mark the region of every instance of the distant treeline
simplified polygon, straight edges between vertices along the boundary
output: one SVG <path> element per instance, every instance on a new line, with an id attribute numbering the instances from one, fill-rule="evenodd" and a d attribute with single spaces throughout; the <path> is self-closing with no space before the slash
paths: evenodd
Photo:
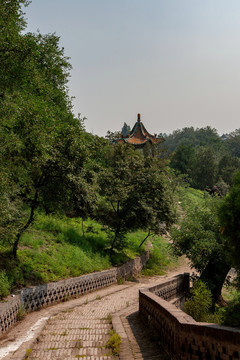
<path id="1" fill-rule="evenodd" d="M 208 127 L 195 129 L 192 127 L 174 131 L 173 133 L 165 137 L 164 147 L 166 154 L 170 159 L 170 165 L 177 173 L 186 175 L 190 185 L 198 189 L 210 188 L 217 186 L 224 196 L 233 184 L 233 176 L 236 171 L 240 169 L 240 129 L 237 130 L 224 137 L 220 137 L 215 129 Z"/>

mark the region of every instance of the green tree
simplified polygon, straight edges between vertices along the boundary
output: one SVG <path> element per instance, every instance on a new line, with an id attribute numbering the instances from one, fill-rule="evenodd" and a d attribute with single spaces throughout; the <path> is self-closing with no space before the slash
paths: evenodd
<path id="1" fill-rule="evenodd" d="M 190 145 L 180 144 L 174 153 L 172 154 L 171 159 L 170 166 L 175 170 L 181 174 L 185 174 L 189 175 L 191 171 L 191 165 L 194 157 L 195 149 L 192 144 Z"/>
<path id="2" fill-rule="evenodd" d="M 173 228 L 171 234 L 173 241 L 173 250 L 177 255 L 181 255 L 185 254 L 191 262 L 193 267 L 199 272 L 200 278 L 212 292 L 214 301 L 222 301 L 221 293 L 222 287 L 226 278 L 227 274 L 230 269 L 232 264 L 229 252 L 228 244 L 221 232 L 221 226 L 217 214 L 221 201 L 218 197 L 212 198 L 207 196 L 203 204 L 201 205 L 190 207 L 180 224 L 179 228 Z"/>
<path id="3" fill-rule="evenodd" d="M 25 0 L 2 0 L 0 3 L 0 43 L 0 60 L 1 64 L 0 71 L 0 96 L 4 97 L 6 89 L 11 89 L 20 85 L 21 82 L 25 75 L 24 63 L 28 55 L 28 48 L 25 43 L 21 34 L 21 31 L 25 29 L 26 23 L 22 8 L 28 5 L 29 2 Z"/>
<path id="4" fill-rule="evenodd" d="M 131 130 L 130 126 L 126 124 L 128 123 L 124 122 L 124 124 L 122 128 L 121 132 L 123 136 L 123 137 L 127 137 Z"/>
<path id="5" fill-rule="evenodd" d="M 191 163 L 191 177 L 194 188 L 195 187 L 202 190 L 207 186 L 212 187 L 215 185 L 217 178 L 216 179 L 218 161 L 216 153 L 212 147 L 199 147 L 196 151 Z"/>
<path id="6" fill-rule="evenodd" d="M 234 185 L 233 184 L 233 181 L 234 173 L 240 169 L 240 160 L 238 157 L 232 156 L 226 152 L 220 160 L 218 166 L 218 178 L 221 178 L 224 182 L 230 186 Z"/>
<path id="7" fill-rule="evenodd" d="M 209 127 L 195 129 L 192 127 L 174 131 L 174 132 L 166 137 L 166 140 L 163 146 L 168 149 L 167 153 L 170 157 L 171 161 L 170 164 L 173 169 L 182 174 L 187 174 L 190 184 L 197 189 L 203 189 L 206 187 L 214 187 L 219 181 L 226 191 L 228 183 L 225 179 L 231 180 L 233 160 L 230 166 L 223 168 L 224 162 L 220 164 L 220 160 L 229 154 L 229 151 L 226 144 L 219 136 L 216 130 Z M 236 161 L 234 161 L 234 166 L 236 166 Z M 223 181 L 227 183 L 225 187 Z"/>
<path id="8" fill-rule="evenodd" d="M 149 235 L 152 232 L 157 233 L 170 226 L 174 219 L 174 206 L 173 193 L 171 190 L 171 176 L 166 167 L 155 158 L 144 158 L 141 153 L 137 152 L 130 146 L 126 144 L 117 144 L 108 155 L 108 167 L 103 170 L 100 174 L 99 180 L 100 184 L 100 196 L 98 208 L 98 219 L 110 229 L 114 234 L 111 243 L 111 251 L 115 248 L 121 248 L 124 244 L 124 237 L 127 232 L 137 229 L 142 229 L 147 230 Z"/>
<path id="9" fill-rule="evenodd" d="M 122 139 L 122 135 L 121 131 L 114 131 L 116 132 L 107 131 L 107 133 L 105 137 L 107 139 L 108 139 L 111 144 L 115 144 L 119 139 Z"/>
<path id="10" fill-rule="evenodd" d="M 3 0 L 0 5 L 0 9 L 3 15 L 1 19 L 3 29 L 0 33 L 0 62 L 5 65 L 0 70 L 0 91 L 2 95 L 0 99 L 0 172 L 1 176 L 0 185 L 0 198 L 2 202 L 0 209 L 1 217 L 0 221 L 1 239 L 13 243 L 13 253 L 16 258 L 19 241 L 22 234 L 31 224 L 34 219 L 34 214 L 37 207 L 41 206 L 48 211 L 71 208 L 73 195 L 79 199 L 87 188 L 83 170 L 87 151 L 84 141 L 84 131 L 81 119 L 77 119 L 73 116 L 67 86 L 69 71 L 71 66 L 64 54 L 63 49 L 59 47 L 59 37 L 50 34 L 46 35 L 28 33 L 22 34 L 25 24 L 21 6 L 26 5 L 26 1 L 11 1 Z"/>
<path id="11" fill-rule="evenodd" d="M 212 146 L 215 150 L 219 151 L 220 149 L 225 147 L 223 141 L 218 134 L 216 129 L 206 126 L 208 127 L 195 129 L 192 127 L 186 127 L 180 130 L 176 130 L 171 134 L 165 137 L 165 141 L 164 145 L 168 150 L 170 154 L 177 149 L 179 145 L 183 144 L 186 146 L 190 145 L 194 147 L 207 146 Z"/>
<path id="12" fill-rule="evenodd" d="M 228 148 L 229 149 L 232 156 L 240 157 L 240 129 L 236 129 L 235 131 L 230 133 L 229 135 L 230 135 L 228 139 L 226 140 L 226 144 Z"/>
<path id="13" fill-rule="evenodd" d="M 223 234 L 226 238 L 229 243 L 231 254 L 235 267 L 240 268 L 240 172 L 236 172 L 234 179 L 234 183 L 232 187 L 229 192 L 223 200 L 219 212 L 219 217 Z"/>

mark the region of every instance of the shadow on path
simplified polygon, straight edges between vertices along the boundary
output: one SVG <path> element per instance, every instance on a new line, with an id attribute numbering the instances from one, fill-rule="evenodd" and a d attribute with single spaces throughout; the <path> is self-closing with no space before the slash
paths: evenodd
<path id="1" fill-rule="evenodd" d="M 133 354 L 135 359 L 152 360 L 171 360 L 169 356 L 165 352 L 162 347 L 159 340 L 154 332 L 150 327 L 147 322 L 142 319 L 137 311 L 125 317 L 127 322 L 135 339 L 136 343 L 132 344 L 132 348 Z"/>

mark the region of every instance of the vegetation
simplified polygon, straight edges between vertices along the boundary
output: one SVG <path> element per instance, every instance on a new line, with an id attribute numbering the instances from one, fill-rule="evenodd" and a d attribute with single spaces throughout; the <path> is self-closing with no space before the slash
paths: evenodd
<path id="1" fill-rule="evenodd" d="M 171 248 L 168 241 L 163 239 L 159 236 L 156 236 L 152 239 L 151 240 L 153 245 L 153 249 L 151 251 L 150 259 L 145 267 L 142 271 L 142 274 L 146 276 L 161 275 L 163 275 L 166 271 L 166 270 L 174 267 L 177 265 L 178 261 L 177 257 L 172 255 L 171 250 Z"/>
<path id="2" fill-rule="evenodd" d="M 176 191 L 179 187 L 179 183 L 192 185 L 196 191 L 182 187 L 178 205 L 180 222 L 172 231 L 174 252 L 178 255 L 185 254 L 200 273 L 200 278 L 211 291 L 213 302 L 221 300 L 221 291 L 228 269 L 234 265 L 239 271 L 240 245 L 239 233 L 240 185 L 240 128 L 233 132 L 224 140 L 218 135 L 216 130 L 209 127 L 199 129 L 189 128 L 178 130 L 167 136 L 164 145 L 160 143 L 153 148 L 139 151 L 126 144 L 116 144 L 117 133 L 108 133 L 107 140 L 85 132 L 83 119 L 73 114 L 67 84 L 71 65 L 59 43 L 59 39 L 55 34 L 23 33 L 26 26 L 23 9 L 29 3 L 25 0 L 3 0 L 0 4 L 0 63 L 0 206 L 0 297 L 5 297 L 14 287 L 46 282 L 99 270 L 121 263 L 139 254 L 148 238 L 152 236 L 154 249 L 145 274 L 161 273 L 170 262 L 167 245 L 160 237 L 176 220 Z M 212 190 L 226 198 L 212 197 L 200 191 L 205 189 Z M 127 134 L 131 128 L 124 122 L 122 133 Z"/>
<path id="3" fill-rule="evenodd" d="M 143 231 L 132 232 L 127 235 L 126 242 L 124 249 L 115 253 L 110 256 L 106 251 L 109 241 L 105 228 L 94 220 L 88 219 L 84 221 L 84 234 L 83 236 L 82 222 L 82 218 L 67 218 L 66 216 L 48 215 L 42 213 L 38 213 L 35 221 L 29 229 L 23 235 L 19 247 L 17 263 L 9 254 L 11 250 L 9 245 L 2 246 L 0 253 L 0 299 L 6 296 L 14 289 L 30 285 L 36 285 L 53 281 L 57 281 L 64 278 L 79 276 L 86 273 L 103 270 L 109 268 L 113 265 L 119 265 L 141 254 L 144 249 L 139 249 L 139 244 L 146 235 Z M 153 241 L 152 257 L 158 261 L 157 265 L 153 259 L 148 266 L 149 274 L 162 273 L 174 260 L 168 254 L 166 242 L 160 237 L 155 237 Z"/>
<path id="4" fill-rule="evenodd" d="M 202 281 L 198 281 L 191 290 L 190 296 L 189 298 L 184 305 L 184 311 L 194 318 L 197 321 L 204 322 L 202 321 L 207 321 L 210 311 L 212 307 L 212 296 L 211 292 L 207 287 Z"/>
<path id="5" fill-rule="evenodd" d="M 222 228 L 222 232 L 227 239 L 230 247 L 231 256 L 233 260 L 234 265 L 238 270 L 240 267 L 240 235 L 239 230 L 240 208 L 240 171 L 235 176 L 233 185 L 229 193 L 222 202 L 219 213 Z"/>
<path id="6" fill-rule="evenodd" d="M 236 150 L 240 148 L 239 135 L 239 129 L 231 133 L 226 141 L 217 134 L 217 130 L 210 127 L 193 129 L 193 127 L 175 131 L 171 134 L 165 137 L 164 149 L 171 160 L 170 165 L 177 173 L 184 174 L 188 183 L 194 188 L 203 190 L 207 187 L 211 188 L 216 186 L 223 196 L 226 194 L 233 182 L 234 173 L 240 169 L 240 151 Z"/>
<path id="7" fill-rule="evenodd" d="M 238 196 L 238 172 L 235 177 L 235 184 L 225 198 L 221 199 L 217 196 L 212 196 L 199 190 L 183 187 L 180 190 L 181 220 L 179 226 L 172 231 L 174 253 L 179 254 L 185 254 L 199 273 L 198 280 L 191 292 L 190 296 L 185 306 L 185 311 L 192 316 L 198 321 L 215 322 L 225 325 L 235 326 L 239 326 L 239 290 L 239 278 L 235 279 L 234 282 L 230 282 L 233 294 L 229 298 L 229 290 L 226 291 L 226 285 L 229 285 L 229 278 L 226 277 L 229 269 L 234 266 L 239 272 L 239 263 L 237 253 L 238 242 L 232 229 L 236 231 L 238 218 L 237 212 Z M 226 230 L 223 226 L 227 226 Z"/>
<path id="8" fill-rule="evenodd" d="M 144 158 L 141 153 L 136 152 L 133 148 L 122 144 L 118 144 L 113 147 L 108 155 L 108 167 L 103 169 L 100 175 L 99 181 L 100 187 L 100 196 L 96 216 L 103 224 L 108 226 L 109 230 L 114 233 L 111 243 L 111 251 L 115 248 L 119 249 L 123 248 L 125 235 L 127 232 L 139 229 L 147 231 L 150 237 L 151 232 L 160 234 L 161 230 L 168 229 L 175 219 L 173 191 L 171 184 L 171 174 L 168 170 L 163 161 L 153 158 Z"/>
<path id="9" fill-rule="evenodd" d="M 231 267 L 231 260 L 229 256 L 228 243 L 221 233 L 221 226 L 217 214 L 220 203 L 219 197 L 212 197 L 207 194 L 202 194 L 202 199 L 195 205 L 188 207 L 180 223 L 179 227 L 174 227 L 171 233 L 173 241 L 173 247 L 175 254 L 180 255 L 185 254 L 192 263 L 193 267 L 200 273 L 200 279 L 207 284 L 212 293 L 214 302 L 222 302 L 221 291 L 227 274 Z"/>
<path id="10" fill-rule="evenodd" d="M 47 214 L 56 213 L 76 217 L 82 216 L 83 221 L 89 217 L 98 219 L 107 227 L 112 251 L 123 248 L 126 233 L 133 230 L 141 229 L 158 233 L 161 227 L 168 227 L 173 220 L 174 213 L 171 189 L 165 185 L 171 183 L 170 174 L 165 163 L 145 157 L 126 145 L 117 145 L 111 148 L 108 142 L 85 132 L 82 119 L 74 116 L 67 86 L 69 72 L 71 66 L 59 45 L 59 38 L 54 34 L 43 35 L 39 33 L 22 33 L 26 25 L 21 7 L 28 5 L 25 0 L 13 0 L 10 7 L 8 0 L 1 2 L 2 23 L 4 30 L 0 35 L 0 59 L 3 66 L 0 75 L 0 119 L 0 173 L 1 177 L 0 190 L 0 219 L 1 241 L 5 245 L 11 244 L 13 257 L 17 261 L 17 253 L 24 234 L 32 224 L 38 211 L 43 211 Z"/>
<path id="11" fill-rule="evenodd" d="M 196 321 L 203 322 L 213 323 L 224 324 L 224 318 L 222 308 L 216 307 L 213 308 L 213 303 L 212 294 L 205 283 L 199 280 L 194 285 L 190 292 L 190 296 L 189 297 L 184 305 L 184 311 L 194 318 Z"/>
<path id="12" fill-rule="evenodd" d="M 22 9 L 29 4 L 26 0 L 3 1 L 0 5 L 2 30 L 0 36 L 0 58 L 2 66 L 0 70 L 0 258 L 0 297 L 5 296 L 11 289 L 29 284 L 41 283 L 100 270 L 123 262 L 139 254 L 143 250 L 138 248 L 152 234 L 158 234 L 166 229 L 173 223 L 175 214 L 172 184 L 173 176 L 166 161 L 148 156 L 125 144 L 112 145 L 105 139 L 86 133 L 82 118 L 74 116 L 67 86 L 69 71 L 71 67 L 69 60 L 59 46 L 59 39 L 55 34 L 23 33 L 26 25 Z M 133 232 L 138 232 L 136 243 Z M 127 132 L 129 128 L 125 123 L 124 127 Z"/>
<path id="13" fill-rule="evenodd" d="M 240 293 L 233 286 L 231 291 L 228 290 L 225 294 L 227 301 L 227 306 L 221 307 L 217 306 L 213 307 L 212 304 L 212 298 L 211 291 L 207 287 L 205 283 L 198 281 L 191 290 L 189 297 L 184 305 L 184 311 L 194 318 L 197 321 L 213 323 L 217 323 L 222 325 L 234 327 L 240 327 Z"/>
<path id="14" fill-rule="evenodd" d="M 6 274 L 5 270 L 4 270 L 0 272 L 0 298 L 6 297 L 9 294 L 10 290 L 10 286 L 7 275 Z"/>
<path id="15" fill-rule="evenodd" d="M 179 187 L 178 192 L 180 209 L 182 209 L 183 213 L 187 213 L 189 209 L 201 206 L 203 206 L 205 201 L 205 198 L 207 194 L 204 194 L 203 191 L 195 189 L 190 187 L 184 183 Z"/>
<path id="16" fill-rule="evenodd" d="M 71 66 L 64 54 L 63 49 L 59 48 L 59 37 L 50 34 L 46 35 L 28 33 L 24 34 L 20 33 L 26 25 L 23 18 L 22 5 L 27 5 L 26 1 L 10 1 L 3 0 L 1 4 L 1 16 L 2 28 L 0 42 L 0 59 L 2 65 L 0 75 L 0 116 L 1 120 L 0 131 L 0 169 L 1 179 L 0 192 L 1 206 L 0 211 L 1 223 L 0 228 L 2 237 L 7 241 L 11 241 L 13 254 L 16 259 L 19 242 L 22 235 L 33 222 L 36 209 L 41 206 L 48 212 L 58 209 L 67 208 L 73 189 L 76 190 L 85 157 L 85 152 L 81 140 L 83 132 L 83 127 L 81 121 L 73 116 L 67 88 L 68 74 Z"/>
<path id="17" fill-rule="evenodd" d="M 110 333 L 110 337 L 108 341 L 107 340 L 106 348 L 111 350 L 111 355 L 116 356 L 120 355 L 119 354 L 120 347 L 121 341 L 121 336 L 114 332 L 114 330 L 111 330 Z"/>
<path id="18" fill-rule="evenodd" d="M 237 292 L 235 288 L 227 295 L 228 305 L 225 307 L 220 309 L 219 311 L 221 318 L 221 324 L 228 326 L 236 327 L 240 328 L 240 294 L 239 289 Z"/>

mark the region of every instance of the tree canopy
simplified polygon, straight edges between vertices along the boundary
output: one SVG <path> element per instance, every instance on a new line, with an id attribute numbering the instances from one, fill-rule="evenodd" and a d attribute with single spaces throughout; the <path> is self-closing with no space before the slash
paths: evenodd
<path id="1" fill-rule="evenodd" d="M 0 32 L 0 60 L 2 65 L 0 71 L 0 116 L 1 120 L 0 127 L 0 169 L 1 177 L 0 196 L 2 201 L 1 214 L 1 228 L 3 237 L 14 243 L 13 250 L 15 257 L 21 233 L 32 223 L 36 207 L 41 205 L 47 210 L 65 207 L 71 193 L 72 184 L 78 182 L 86 155 L 85 147 L 81 140 L 83 132 L 83 125 L 81 120 L 74 117 L 71 110 L 71 105 L 67 86 L 69 71 L 71 66 L 64 54 L 63 49 L 59 47 L 59 37 L 53 34 L 44 35 L 20 32 L 24 29 L 25 23 L 21 6 L 27 5 L 27 1 L 2 1 L 1 8 L 3 31 Z"/>
<path id="2" fill-rule="evenodd" d="M 240 172 L 237 172 L 234 178 L 234 183 L 232 187 L 229 192 L 223 200 L 219 212 L 219 216 L 221 223 L 222 234 L 226 237 L 229 243 L 230 250 L 233 261 L 236 268 L 240 269 Z"/>
<path id="3" fill-rule="evenodd" d="M 205 282 L 211 291 L 215 302 L 221 301 L 221 290 L 228 272 L 232 266 L 232 262 L 229 251 L 229 246 L 228 242 L 221 232 L 221 224 L 218 217 L 218 210 L 222 201 L 217 196 L 213 198 L 207 194 L 202 204 L 195 205 L 188 208 L 186 213 L 179 226 L 172 229 L 171 234 L 173 241 L 173 247 L 174 251 L 177 255 L 181 255 L 185 254 L 191 262 L 193 267 L 199 272 L 201 280 Z"/>
<path id="4" fill-rule="evenodd" d="M 100 173 L 100 194 L 98 210 L 98 219 L 110 228 L 114 233 L 111 246 L 112 248 L 121 246 L 124 236 L 127 231 L 131 231 L 137 229 L 143 229 L 154 233 L 158 233 L 165 228 L 168 228 L 175 218 L 173 195 L 173 191 L 171 191 L 171 175 L 164 164 L 158 160 L 150 157 L 145 157 L 140 153 L 135 151 L 130 145 L 124 144 L 118 144 L 113 147 L 108 155 L 108 167 Z"/>
<path id="5" fill-rule="evenodd" d="M 235 172 L 240 169 L 240 164 L 238 156 L 238 149 L 240 154 L 239 132 L 237 130 L 229 135 L 228 139 L 224 140 L 218 135 L 216 130 L 209 127 L 195 129 L 192 127 L 174 131 L 165 137 L 166 141 L 162 146 L 166 152 L 166 156 L 170 158 L 170 166 L 175 170 L 177 174 L 181 174 L 185 175 L 187 180 L 191 186 L 197 189 L 201 189 L 217 187 L 221 194 L 224 196 L 233 182 L 233 177 Z"/>

